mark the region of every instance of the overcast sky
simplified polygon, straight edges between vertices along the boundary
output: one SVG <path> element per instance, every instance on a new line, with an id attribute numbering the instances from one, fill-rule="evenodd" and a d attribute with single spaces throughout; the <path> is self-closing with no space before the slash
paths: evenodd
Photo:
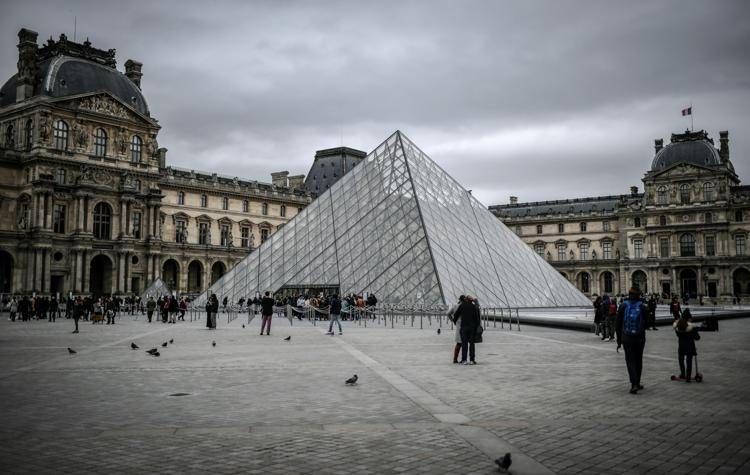
<path id="1" fill-rule="evenodd" d="M 78 42 L 88 37 L 96 48 L 116 48 L 119 70 L 129 57 L 144 63 L 142 86 L 152 114 L 161 122 L 160 145 L 168 148 L 169 164 L 270 182 L 270 172 L 286 169 L 293 173 L 307 173 L 316 150 L 344 145 L 369 152 L 396 129 L 401 130 L 485 204 L 507 203 L 509 194 L 526 201 L 626 193 L 630 185 L 639 184 L 653 157 L 653 140 L 691 126 L 679 111 L 692 102 L 696 129 L 707 129 L 718 145 L 718 130 L 729 130 L 731 158 L 741 179 L 750 183 L 750 3 L 746 1 L 587 1 L 450 1 L 342 2 L 157 1 L 141 2 L 4 0 L 0 17 L 0 81 L 16 72 L 18 30 L 23 26 L 39 32 L 40 42 L 64 32 L 72 39 L 76 15 Z"/>

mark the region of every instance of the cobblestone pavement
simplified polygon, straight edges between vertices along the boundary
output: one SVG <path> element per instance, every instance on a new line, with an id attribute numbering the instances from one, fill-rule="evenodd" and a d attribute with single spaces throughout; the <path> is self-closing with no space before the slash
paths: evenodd
<path id="1" fill-rule="evenodd" d="M 462 366 L 450 364 L 453 336 L 449 329 L 437 336 L 436 329 L 359 327 L 344 321 L 344 336 L 325 336 L 323 326 L 275 318 L 271 336 L 259 336 L 257 319 L 243 330 L 240 318 L 209 332 L 199 322 L 170 325 L 121 319 L 116 326 L 81 324 L 81 334 L 73 335 L 71 321 L 12 323 L 3 318 L 0 324 L 0 472 L 215 473 L 496 473 L 492 459 L 510 450 L 515 460 L 510 473 L 750 473 L 750 354 L 746 343 L 750 334 L 750 320 L 722 321 L 720 333 L 706 333 L 697 344 L 704 383 L 679 383 L 668 380 L 676 367 L 676 337 L 667 327 L 647 334 L 643 392 L 629 395 L 623 354 L 589 333 L 524 326 L 521 332 L 488 328 L 478 351 L 479 366 Z M 157 359 L 143 352 L 171 338 L 175 340 Z M 361 381 L 347 388 L 342 381 L 356 372 Z M 131 340 L 142 347 L 131 351 Z"/>

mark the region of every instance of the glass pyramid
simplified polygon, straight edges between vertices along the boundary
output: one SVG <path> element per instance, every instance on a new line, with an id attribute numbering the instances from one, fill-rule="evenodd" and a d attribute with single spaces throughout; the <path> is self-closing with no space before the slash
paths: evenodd
<path id="1" fill-rule="evenodd" d="M 483 306 L 513 308 L 579 306 L 590 306 L 590 301 L 524 243 L 404 135 L 397 131 L 368 155 L 365 159 L 214 284 L 195 303 L 200 306 L 211 293 L 234 302 L 269 290 L 273 293 L 285 287 L 339 287 L 341 295 L 374 293 L 381 302 L 397 304 L 445 305 L 454 303 L 460 294 L 476 295 Z"/>
<path id="2" fill-rule="evenodd" d="M 141 294 L 141 298 L 143 302 L 147 301 L 149 297 L 153 297 L 155 300 L 162 296 L 172 295 L 172 293 L 164 282 L 161 278 L 157 277 L 150 284 Z"/>

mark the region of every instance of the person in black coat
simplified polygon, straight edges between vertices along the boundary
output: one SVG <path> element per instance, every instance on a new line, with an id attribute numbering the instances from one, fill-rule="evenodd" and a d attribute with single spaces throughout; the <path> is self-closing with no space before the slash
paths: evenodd
<path id="1" fill-rule="evenodd" d="M 697 355 L 695 342 L 701 338 L 697 328 L 692 325 L 692 317 L 689 309 L 685 309 L 680 319 L 673 323 L 674 328 L 678 339 L 678 359 L 680 370 L 680 374 L 679 379 L 684 379 L 687 383 L 691 382 L 693 357 Z"/>
<path id="2" fill-rule="evenodd" d="M 454 314 L 455 317 L 461 319 L 460 327 L 461 343 L 461 364 L 467 365 L 470 364 L 476 364 L 475 353 L 475 335 L 480 322 L 478 306 L 473 302 L 473 298 L 467 295 Z M 467 349 L 468 351 L 469 361 L 467 361 Z"/>
<path id="3" fill-rule="evenodd" d="M 218 312 L 219 304 L 218 299 L 215 294 L 211 294 L 206 304 L 207 322 L 207 328 L 212 329 L 216 329 L 216 315 Z"/>
<path id="4" fill-rule="evenodd" d="M 643 354 L 646 340 L 645 333 L 647 314 L 646 304 L 641 298 L 640 290 L 636 287 L 631 287 L 628 297 L 619 307 L 616 324 L 617 348 L 624 347 L 625 356 L 627 369 L 631 386 L 630 393 L 635 394 L 644 388 L 641 382 Z"/>
<path id="5" fill-rule="evenodd" d="M 274 300 L 270 296 L 270 292 L 266 291 L 264 296 L 261 301 L 262 326 L 261 327 L 260 335 L 264 335 L 263 334 L 264 329 L 266 329 L 266 335 L 270 335 L 271 322 L 273 313 Z M 265 328 L 267 323 L 267 329 Z"/>

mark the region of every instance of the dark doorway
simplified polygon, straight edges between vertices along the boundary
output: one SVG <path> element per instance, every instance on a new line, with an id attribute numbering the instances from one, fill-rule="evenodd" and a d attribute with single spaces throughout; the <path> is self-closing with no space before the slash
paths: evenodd
<path id="1" fill-rule="evenodd" d="M 697 298 L 697 276 L 694 270 L 688 269 L 684 269 L 680 272 L 679 276 L 681 284 L 681 297 L 684 297 L 686 295 L 690 298 Z"/>
<path id="2" fill-rule="evenodd" d="M 52 275 L 50 283 L 50 293 L 55 296 L 59 293 L 62 297 L 63 293 L 63 290 L 65 277 L 61 275 Z"/>
<path id="3" fill-rule="evenodd" d="M 662 298 L 666 299 L 671 297 L 671 283 L 669 282 L 663 282 L 661 283 L 662 293 Z"/>
<path id="4" fill-rule="evenodd" d="M 178 290 L 179 280 L 179 264 L 173 259 L 169 259 L 164 263 L 162 271 L 162 279 L 170 291 Z"/>
<path id="5" fill-rule="evenodd" d="M 7 251 L 0 251 L 0 293 L 8 293 L 12 292 L 13 272 L 13 266 L 12 257 Z"/>
<path id="6" fill-rule="evenodd" d="M 91 294 L 95 297 L 112 294 L 112 277 L 113 265 L 111 260 L 105 255 L 100 254 L 93 258 L 90 265 L 90 276 L 89 289 Z"/>
<path id="7" fill-rule="evenodd" d="M 195 260 L 189 263 L 188 270 L 188 292 L 193 293 L 199 293 L 202 289 L 202 279 L 203 267 L 200 261 Z"/>
<path id="8" fill-rule="evenodd" d="M 707 289 L 708 297 L 711 298 L 716 298 L 718 294 L 717 289 L 717 283 L 714 281 L 709 281 L 707 285 Z"/>
<path id="9" fill-rule="evenodd" d="M 750 296 L 750 271 L 744 268 L 740 268 L 736 270 L 732 273 L 733 281 L 733 289 L 735 297 L 745 297 Z"/>
<path id="10" fill-rule="evenodd" d="M 217 261 L 212 265 L 211 272 L 211 278 L 210 285 L 212 285 L 220 278 L 224 275 L 226 271 L 226 267 L 223 262 Z"/>

